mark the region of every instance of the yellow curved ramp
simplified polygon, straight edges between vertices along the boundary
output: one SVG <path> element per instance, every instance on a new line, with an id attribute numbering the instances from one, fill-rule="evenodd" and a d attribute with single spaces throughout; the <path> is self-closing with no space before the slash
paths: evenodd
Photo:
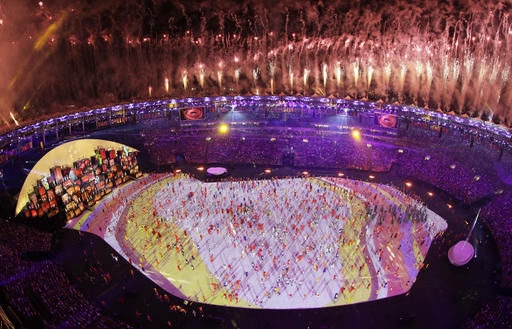
<path id="1" fill-rule="evenodd" d="M 56 166 L 71 167 L 75 161 L 90 157 L 95 155 L 95 150 L 101 148 L 119 150 L 127 148 L 129 152 L 138 151 L 138 150 L 116 142 L 97 139 L 82 139 L 65 143 L 53 149 L 42 157 L 35 165 L 27 177 L 21 189 L 15 211 L 15 215 L 19 214 L 28 201 L 28 195 L 33 189 L 39 179 L 50 175 L 50 169 Z"/>

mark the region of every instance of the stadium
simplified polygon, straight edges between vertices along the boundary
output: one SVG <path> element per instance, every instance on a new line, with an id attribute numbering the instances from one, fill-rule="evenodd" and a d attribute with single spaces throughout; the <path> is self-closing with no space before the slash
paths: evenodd
<path id="1" fill-rule="evenodd" d="M 9 328 L 504 328 L 512 326 L 512 225 L 512 163 L 508 45 L 512 44 L 507 3 L 447 4 L 421 6 L 399 2 L 379 9 L 375 2 L 286 3 L 268 11 L 264 4 L 155 2 L 96 2 L 0 4 L 0 41 L 9 48 L 0 54 L 7 81 L 1 81 L 2 120 L 0 142 L 0 325 Z M 431 20 L 423 26 L 417 15 L 422 10 Z"/>

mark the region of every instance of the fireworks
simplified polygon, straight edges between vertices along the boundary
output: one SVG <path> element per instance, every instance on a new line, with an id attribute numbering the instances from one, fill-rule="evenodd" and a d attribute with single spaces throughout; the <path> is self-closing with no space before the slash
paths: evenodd
<path id="1" fill-rule="evenodd" d="M 405 103 L 450 111 L 493 114 L 495 118 L 505 118 L 512 107 L 512 85 L 508 83 L 511 62 L 512 24 L 499 5 L 490 8 L 474 4 L 470 7 L 455 6 L 448 2 L 442 12 L 434 2 L 421 10 L 429 16 L 412 14 L 420 10 L 414 4 L 386 5 L 377 13 L 365 7 L 349 6 L 340 11 L 336 4 L 328 4 L 321 14 L 304 3 L 300 10 L 308 13 L 307 17 L 293 18 L 281 9 L 268 9 L 263 15 L 256 6 L 251 17 L 236 7 L 223 10 L 209 10 L 203 21 L 218 20 L 219 26 L 213 28 L 193 18 L 197 16 L 193 5 L 183 8 L 186 24 L 179 25 L 171 18 L 168 28 L 145 31 L 140 17 L 117 17 L 115 4 L 107 5 L 105 13 L 111 12 L 112 26 L 123 26 L 118 36 L 109 29 L 71 30 L 61 31 L 62 26 L 84 26 L 73 22 L 88 20 L 88 13 L 78 10 L 78 5 L 73 10 L 50 8 L 38 2 L 37 14 L 46 17 L 39 31 L 25 31 L 26 41 L 19 35 L 16 42 L 32 44 L 32 48 L 42 53 L 48 48 L 64 43 L 72 45 L 47 52 L 45 56 L 54 56 L 52 67 L 37 64 L 36 56 L 28 60 L 17 75 L 12 89 L 23 95 L 28 90 L 36 90 L 43 95 L 41 102 L 73 98 L 78 102 L 107 93 L 128 98 L 141 95 L 153 97 L 173 96 L 238 95 L 318 94 Z M 18 28 L 13 21 L 0 11 L 1 31 Z M 46 71 L 57 72 L 52 76 L 67 76 L 71 78 L 46 84 L 42 80 L 50 78 Z M 122 90 L 118 81 L 125 81 L 130 91 Z M 91 77 L 105 81 L 94 81 L 94 91 L 89 88 Z M 158 17 L 166 22 L 169 14 L 163 12 Z M 42 82 L 42 88 L 32 88 L 36 80 Z M 146 81 L 152 81 L 151 92 Z M 166 72 L 164 79 L 158 72 Z M 77 96 L 76 89 L 84 92 Z M 182 81 L 173 85 L 169 81 Z"/>
<path id="2" fill-rule="evenodd" d="M 19 124 L 14 115 L 12 112 L 8 112 L 10 113 L 10 116 L 16 125 L 17 126 L 19 126 Z"/>

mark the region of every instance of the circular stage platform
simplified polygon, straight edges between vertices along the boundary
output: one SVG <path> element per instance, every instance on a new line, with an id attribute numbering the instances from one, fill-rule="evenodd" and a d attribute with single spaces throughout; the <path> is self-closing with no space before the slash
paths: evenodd
<path id="1" fill-rule="evenodd" d="M 456 266 L 461 266 L 465 265 L 470 262 L 474 255 L 474 248 L 472 244 L 465 240 L 460 241 L 449 249 L 448 254 L 449 261 Z"/>
<path id="2" fill-rule="evenodd" d="M 211 167 L 207 169 L 207 173 L 209 176 L 213 176 L 218 177 L 225 175 L 229 172 L 228 171 L 226 168 L 222 167 Z"/>

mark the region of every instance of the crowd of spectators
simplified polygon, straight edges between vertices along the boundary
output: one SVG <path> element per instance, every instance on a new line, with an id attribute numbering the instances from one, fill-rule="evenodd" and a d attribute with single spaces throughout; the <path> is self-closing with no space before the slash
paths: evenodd
<path id="1" fill-rule="evenodd" d="M 215 163 L 269 165 L 274 166 L 287 164 L 299 167 L 316 167 L 331 168 L 338 167 L 377 171 L 388 171 L 395 160 L 396 156 L 389 147 L 375 147 L 375 143 L 370 143 L 339 139 L 334 136 L 319 136 L 313 131 L 308 131 L 301 133 L 291 132 L 285 128 L 265 128 L 257 135 L 249 133 L 245 134 L 219 135 L 210 136 L 202 132 L 195 136 L 185 135 L 177 137 L 155 140 L 148 143 L 150 155 L 156 164 L 170 164 L 176 161 L 175 154 L 183 154 L 186 161 L 192 163 Z M 286 157 L 290 162 L 286 163 Z"/>
<path id="2" fill-rule="evenodd" d="M 3 282 L 21 273 L 25 273 L 30 267 L 30 263 L 21 260 L 21 255 L 24 253 L 30 251 L 49 251 L 51 246 L 51 236 L 50 234 L 34 230 L 22 225 L 15 225 L 4 223 L 0 223 L 0 267 L 3 271 L 0 271 L 0 281 Z"/>
<path id="3" fill-rule="evenodd" d="M 176 140 L 165 140 L 155 144 L 147 144 L 146 147 L 152 151 L 149 154 L 153 163 L 160 165 L 171 164 L 176 162 Z"/>
<path id="4" fill-rule="evenodd" d="M 261 165 L 282 165 L 282 154 L 285 147 L 283 140 L 272 140 L 269 138 L 257 138 L 253 137 L 249 138 L 241 137 L 232 138 L 227 137 L 212 139 L 208 145 L 207 162 L 214 163 L 231 163 L 238 164 L 245 163 Z"/>
<path id="5" fill-rule="evenodd" d="M 512 217 L 512 192 L 509 190 L 505 190 L 503 194 L 495 196 L 493 199 L 482 208 L 482 216 L 489 227 L 493 235 L 499 251 L 502 265 L 502 284 L 507 287 L 512 287 L 512 224 L 510 221 Z"/>
<path id="6" fill-rule="evenodd" d="M 467 322 L 464 327 L 466 329 L 480 329 L 503 328 L 509 328 L 512 324 L 512 298 L 499 296 L 494 299 L 484 306 L 475 316 L 475 317 Z"/>
<path id="7" fill-rule="evenodd" d="M 178 153 L 184 154 L 186 160 L 191 162 L 200 163 L 204 163 L 206 158 L 207 144 L 206 137 L 181 137 L 179 141 L 180 142 L 177 149 Z"/>
<path id="8" fill-rule="evenodd" d="M 42 260 L 30 260 L 26 253 L 49 253 L 51 249 L 52 234 L 41 232 L 26 226 L 2 222 L 0 226 L 0 270 L 0 288 L 6 298 L 5 302 L 16 312 L 16 317 L 22 322 L 18 324 L 22 327 L 67 328 L 131 328 L 127 324 L 111 318 L 100 313 L 99 309 L 92 304 L 69 282 L 62 267 L 48 259 Z"/>
<path id="9" fill-rule="evenodd" d="M 486 173 L 479 171 L 460 162 L 454 162 L 453 159 L 439 152 L 434 151 L 427 153 L 408 149 L 404 155 L 398 158 L 397 167 L 398 174 L 403 177 L 410 177 L 427 182 L 445 191 L 465 203 L 469 204 L 492 194 L 499 186 L 498 182 L 488 177 Z"/>
<path id="10" fill-rule="evenodd" d="M 408 154 L 398 159 L 397 171 L 401 176 L 414 178 L 431 184 L 445 191 L 466 204 L 483 204 L 481 216 L 491 230 L 498 248 L 502 265 L 502 285 L 506 287 L 512 287 L 512 225 L 508 222 L 512 216 L 512 190 L 504 179 L 498 176 L 494 162 L 490 160 L 489 156 L 462 159 L 462 155 L 454 155 L 450 158 L 440 152 L 433 151 L 428 154 L 407 150 Z M 453 157 L 458 158 L 457 162 L 453 162 Z"/>

